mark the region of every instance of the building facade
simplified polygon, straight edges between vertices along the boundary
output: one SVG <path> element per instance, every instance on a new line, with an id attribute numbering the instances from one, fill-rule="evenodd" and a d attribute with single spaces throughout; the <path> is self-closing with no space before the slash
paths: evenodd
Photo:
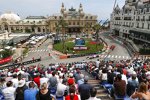
<path id="1" fill-rule="evenodd" d="M 72 6 L 70 9 L 66 10 L 66 9 L 63 3 L 62 4 L 61 9 L 59 14 L 55 14 L 52 16 L 51 16 L 48 18 L 50 23 L 50 29 L 52 32 L 56 32 L 56 29 L 59 24 L 59 20 L 61 20 L 63 18 L 67 24 L 66 27 L 66 32 L 69 33 L 79 33 L 81 32 L 90 33 L 94 32 L 93 31 L 92 25 L 93 27 L 97 22 L 97 17 L 96 15 L 86 14 L 83 9 L 82 4 L 79 5 L 79 9 L 78 10 L 73 8 Z"/>
<path id="2" fill-rule="evenodd" d="M 136 42 L 148 44 L 150 44 L 150 0 L 126 0 L 125 3 L 125 5 L 121 8 L 117 5 L 113 10 L 112 14 L 111 15 L 110 27 L 111 31 L 113 34 L 118 36 L 124 39 L 131 39 Z"/>
<path id="3" fill-rule="evenodd" d="M 44 33 L 55 32 L 55 34 L 58 27 L 62 28 L 61 27 L 59 24 L 60 20 L 64 20 L 66 24 L 65 28 L 65 32 L 68 33 L 76 33 L 82 32 L 93 33 L 93 28 L 91 27 L 97 23 L 97 16 L 95 15 L 88 14 L 84 13 L 83 8 L 81 3 L 78 10 L 77 10 L 72 7 L 71 9 L 67 10 L 65 8 L 63 2 L 61 8 L 61 9 L 59 14 L 55 14 L 51 16 L 46 17 L 42 16 L 28 16 L 27 18 L 23 19 L 21 19 L 18 15 L 11 12 L 7 12 L 7 13 L 1 15 L 0 18 L 0 30 L 6 30 L 10 33 Z M 61 33 L 61 30 L 60 31 Z"/>

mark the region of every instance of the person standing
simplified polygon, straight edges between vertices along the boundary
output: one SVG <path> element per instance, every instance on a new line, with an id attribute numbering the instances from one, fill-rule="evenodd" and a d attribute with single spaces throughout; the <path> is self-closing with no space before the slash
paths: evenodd
<path id="1" fill-rule="evenodd" d="M 36 96 L 38 92 L 38 91 L 35 87 L 35 86 L 34 82 L 30 82 L 29 85 L 29 89 L 26 89 L 24 92 L 24 100 L 36 100 Z"/>
<path id="2" fill-rule="evenodd" d="M 7 87 L 6 88 L 2 90 L 2 92 L 4 96 L 5 100 L 15 100 L 15 92 L 16 90 L 13 86 L 13 82 L 12 81 L 8 81 L 6 84 Z"/>
<path id="3" fill-rule="evenodd" d="M 126 95 L 126 84 L 125 80 L 122 80 L 122 75 L 120 74 L 118 74 L 114 82 L 114 89 L 115 95 L 120 96 L 121 96 L 121 97 Z"/>
<path id="4" fill-rule="evenodd" d="M 14 100 L 24 100 L 24 92 L 27 88 L 27 86 L 25 84 L 25 80 L 21 80 L 18 82 L 18 86 L 16 90 L 16 99 Z"/>
<path id="5" fill-rule="evenodd" d="M 40 85 L 40 90 L 37 95 L 37 100 L 52 100 L 52 97 L 50 95 L 50 90 L 46 87 L 48 87 L 47 83 L 42 83 L 41 87 Z"/>
<path id="6" fill-rule="evenodd" d="M 90 95 L 91 97 L 87 100 L 100 100 L 102 99 L 98 99 L 96 96 L 97 92 L 96 88 L 93 87 L 90 91 Z"/>
<path id="7" fill-rule="evenodd" d="M 85 76 L 84 80 L 84 84 L 79 85 L 79 91 L 78 91 L 80 95 L 81 99 L 81 100 L 85 100 L 89 98 L 90 96 L 90 91 L 92 88 L 93 87 L 89 84 L 88 83 L 88 76 Z"/>

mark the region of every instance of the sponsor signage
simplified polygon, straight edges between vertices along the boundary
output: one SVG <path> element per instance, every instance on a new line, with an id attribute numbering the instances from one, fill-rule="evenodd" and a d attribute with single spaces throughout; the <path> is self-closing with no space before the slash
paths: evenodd
<path id="1" fill-rule="evenodd" d="M 74 50 L 87 50 L 87 47 L 83 46 L 76 46 L 75 45 Z"/>

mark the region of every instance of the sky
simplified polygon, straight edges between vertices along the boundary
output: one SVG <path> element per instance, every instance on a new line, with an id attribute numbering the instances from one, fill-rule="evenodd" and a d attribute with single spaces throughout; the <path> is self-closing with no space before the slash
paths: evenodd
<path id="1" fill-rule="evenodd" d="M 114 4 L 115 0 L 0 0 L 0 14 L 2 14 L 8 11 L 11 11 L 17 14 L 22 18 L 24 18 L 28 16 L 49 16 L 58 13 L 60 13 L 60 10 L 62 2 L 63 2 L 67 10 L 68 9 L 72 7 L 72 6 L 77 9 L 79 8 L 79 4 L 82 3 L 84 12 L 87 13 L 93 14 L 98 16 L 98 20 L 105 20 L 110 18 L 110 15 L 112 11 Z M 117 4 L 121 7 L 124 5 L 125 1 L 126 0 L 117 0 Z"/>

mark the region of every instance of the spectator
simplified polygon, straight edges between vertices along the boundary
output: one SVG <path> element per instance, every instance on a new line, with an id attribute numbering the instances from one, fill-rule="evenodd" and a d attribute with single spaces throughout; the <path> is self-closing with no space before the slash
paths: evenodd
<path id="1" fill-rule="evenodd" d="M 107 74 L 107 80 L 109 84 L 113 84 L 115 76 L 116 76 L 113 69 L 111 70 L 109 70 Z"/>
<path id="2" fill-rule="evenodd" d="M 79 100 L 78 96 L 75 92 L 75 88 L 76 89 L 74 85 L 73 85 L 69 87 L 69 95 L 65 96 L 65 100 Z"/>
<path id="3" fill-rule="evenodd" d="M 120 96 L 122 97 L 126 95 L 126 83 L 123 79 L 122 81 L 122 75 L 120 74 L 118 74 L 114 82 L 114 89 L 115 95 Z"/>
<path id="4" fill-rule="evenodd" d="M 81 84 L 79 87 L 79 92 L 81 99 L 81 100 L 85 100 L 89 98 L 90 96 L 90 91 L 92 88 L 93 87 L 89 84 L 88 83 L 88 77 L 86 75 L 84 79 L 84 84 Z M 86 92 L 85 93 L 85 91 L 86 91 Z"/>
<path id="5" fill-rule="evenodd" d="M 13 85 L 12 81 L 8 81 L 6 84 L 7 87 L 6 88 L 2 90 L 2 92 L 4 96 L 5 100 L 15 100 L 15 92 L 16 90 L 13 86 Z"/>
<path id="6" fill-rule="evenodd" d="M 136 74 L 133 74 L 131 79 L 128 79 L 127 92 L 128 95 L 130 96 L 134 93 L 136 88 L 138 88 L 139 83 L 136 79 Z"/>
<path id="7" fill-rule="evenodd" d="M 15 75 L 14 73 L 13 78 L 11 81 L 13 82 L 13 86 L 16 88 L 18 87 L 18 77 L 16 73 Z"/>
<path id="8" fill-rule="evenodd" d="M 38 74 L 35 73 L 35 76 L 33 80 L 34 80 L 34 82 L 38 85 L 36 86 L 40 87 L 40 73 L 36 73 Z"/>
<path id="9" fill-rule="evenodd" d="M 38 92 L 38 91 L 39 90 L 35 89 L 35 85 L 34 82 L 30 82 L 29 85 L 29 89 L 26 89 L 24 92 L 24 100 L 36 100 L 36 96 Z"/>
<path id="10" fill-rule="evenodd" d="M 107 81 L 107 71 L 104 67 L 102 70 L 101 78 L 99 79 L 101 79 L 101 83 L 106 83 Z"/>
<path id="11" fill-rule="evenodd" d="M 37 100 L 52 100 L 52 97 L 50 95 L 50 90 L 46 87 L 48 87 L 47 83 L 43 83 L 42 82 L 41 87 L 38 93 L 37 94 Z"/>
<path id="12" fill-rule="evenodd" d="M 141 100 L 150 100 L 150 92 L 148 90 L 148 86 L 143 82 L 141 83 L 140 84 L 140 85 L 137 91 L 132 94 L 131 98 L 136 99 L 134 98 L 139 98 Z"/>
<path id="13" fill-rule="evenodd" d="M 63 84 L 59 82 L 57 86 L 56 97 L 60 97 L 64 96 L 66 90 L 67 92 L 68 88 L 65 84 L 65 81 L 64 83 L 64 84 Z"/>
<path id="14" fill-rule="evenodd" d="M 102 100 L 100 99 L 99 99 L 96 97 L 97 91 L 95 88 L 92 88 L 90 91 L 90 98 L 87 100 Z"/>
<path id="15" fill-rule="evenodd" d="M 50 83 L 49 88 L 55 88 L 56 90 L 57 84 L 57 77 L 56 79 L 55 75 L 56 74 L 54 70 L 52 73 L 52 75 L 49 80 L 49 85 Z"/>
<path id="16" fill-rule="evenodd" d="M 0 80 L 0 91 L 1 93 L 3 89 L 6 88 L 6 84 L 5 77 L 1 77 Z"/>
<path id="17" fill-rule="evenodd" d="M 84 75 L 82 74 L 80 74 L 81 79 L 77 81 L 79 82 L 77 82 L 78 84 L 78 86 L 82 84 L 84 84 Z"/>
<path id="18" fill-rule="evenodd" d="M 43 75 L 41 75 L 40 82 L 40 84 L 47 83 L 48 85 L 48 80 L 50 80 Z"/>
<path id="19" fill-rule="evenodd" d="M 16 90 L 16 99 L 14 100 L 24 100 L 24 92 L 27 88 L 27 86 L 25 84 L 25 80 L 21 80 L 18 82 L 18 86 Z"/>

